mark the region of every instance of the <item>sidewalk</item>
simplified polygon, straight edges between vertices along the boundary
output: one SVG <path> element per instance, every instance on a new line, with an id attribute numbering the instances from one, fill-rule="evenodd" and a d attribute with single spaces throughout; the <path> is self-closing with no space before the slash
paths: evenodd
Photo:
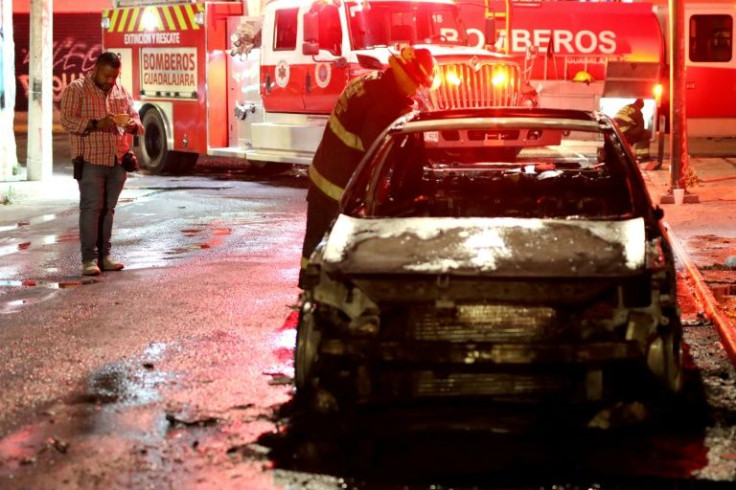
<path id="1" fill-rule="evenodd" d="M 709 234 L 725 237 L 736 237 L 736 157 L 704 157 L 690 159 L 690 165 L 694 169 L 697 182 L 686 190 L 686 194 L 697 196 L 699 203 L 678 205 L 670 204 L 660 204 L 666 213 L 664 219 L 678 235 L 682 241 L 686 241 L 694 236 Z M 661 170 L 642 170 L 654 204 L 659 204 L 661 197 L 668 194 L 671 182 L 669 161 L 665 160 Z M 736 255 L 736 248 L 732 253 Z"/>
<path id="2" fill-rule="evenodd" d="M 72 208 L 78 206 L 79 194 L 77 182 L 72 178 L 72 164 L 69 156 L 68 137 L 62 133 L 55 133 L 52 140 L 53 154 L 53 166 L 51 179 L 41 181 L 27 181 L 26 154 L 26 134 L 16 134 L 16 142 L 20 173 L 8 181 L 0 181 L 0 202 L 8 202 L 0 205 L 0 218 L 3 222 L 22 221 L 34 216 L 56 211 L 60 208 Z"/>
<path id="3" fill-rule="evenodd" d="M 736 257 L 736 157 L 714 157 L 710 158 L 690 158 L 690 164 L 697 178 L 696 184 L 686 189 L 691 198 L 696 197 L 699 202 L 694 204 L 659 204 L 664 211 L 664 221 L 669 231 L 678 260 L 683 266 L 707 315 L 714 323 L 720 334 L 723 346 L 736 364 L 736 283 L 736 270 L 726 265 L 730 257 Z M 669 170 L 669 162 L 665 161 L 662 170 L 642 170 L 653 201 L 656 205 L 669 192 L 671 180 Z"/>

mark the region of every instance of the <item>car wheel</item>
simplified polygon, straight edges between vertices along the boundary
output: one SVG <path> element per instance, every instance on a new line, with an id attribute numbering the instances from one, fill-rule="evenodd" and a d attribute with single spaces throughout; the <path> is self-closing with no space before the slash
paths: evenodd
<path id="1" fill-rule="evenodd" d="M 669 328 L 666 332 L 662 333 L 650 344 L 647 359 L 647 364 L 652 372 L 665 386 L 671 393 L 679 393 L 682 388 L 682 360 L 681 335 L 674 333 L 679 331 L 679 329 Z M 671 320 L 671 327 L 679 326 L 679 320 Z M 677 322 L 677 325 L 672 325 L 673 322 Z"/>
<path id="2" fill-rule="evenodd" d="M 298 398 L 307 401 L 313 396 L 315 387 L 314 382 L 315 367 L 318 356 L 317 352 L 320 339 L 320 335 L 315 327 L 315 320 L 313 312 L 308 305 L 300 310 L 300 316 L 297 331 L 296 346 L 294 363 L 295 373 L 295 382 Z"/>

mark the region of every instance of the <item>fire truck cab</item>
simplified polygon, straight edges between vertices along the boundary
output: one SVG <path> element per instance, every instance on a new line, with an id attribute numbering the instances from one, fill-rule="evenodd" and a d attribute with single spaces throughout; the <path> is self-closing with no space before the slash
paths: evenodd
<path id="1" fill-rule="evenodd" d="M 310 164 L 336 99 L 350 79 L 387 66 L 391 50 L 404 43 L 430 49 L 440 65 L 437 90 L 426 94 L 422 102 L 431 108 L 450 108 L 515 105 L 521 102 L 521 75 L 519 65 L 506 56 L 469 45 L 455 0 L 346 0 L 271 0 L 261 12 L 249 12 L 248 5 L 239 1 L 190 3 L 170 2 L 147 3 L 143 0 L 117 0 L 117 7 L 103 12 L 103 46 L 119 54 L 123 62 L 122 81 L 137 102 L 146 133 L 136 144 L 142 165 L 153 172 L 190 172 L 199 154 L 245 158 L 252 162 Z"/>

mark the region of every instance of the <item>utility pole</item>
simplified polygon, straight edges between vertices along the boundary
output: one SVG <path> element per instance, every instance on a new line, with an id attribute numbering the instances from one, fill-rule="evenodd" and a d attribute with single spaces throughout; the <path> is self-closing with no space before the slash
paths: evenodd
<path id="1" fill-rule="evenodd" d="M 668 32 L 670 49 L 670 106 L 669 110 L 670 120 L 670 187 L 668 195 L 663 197 L 661 203 L 668 203 L 674 202 L 672 195 L 674 189 L 686 189 L 686 178 L 689 167 L 689 154 L 687 136 L 686 101 L 685 30 L 685 19 L 684 0 L 669 0 L 669 28 Z M 696 195 L 690 194 L 685 196 L 684 202 L 697 203 L 699 201 Z"/>
<path id="2" fill-rule="evenodd" d="M 30 25 L 30 46 L 28 120 L 28 137 L 27 164 L 28 180 L 36 181 L 49 179 L 52 174 L 52 168 L 53 156 L 52 152 L 53 96 L 53 24 L 52 20 L 53 0 L 31 0 Z"/>
<path id="3" fill-rule="evenodd" d="M 12 0 L 0 0 L 0 135 L 6 135 L 0 138 L 0 181 L 12 181 L 18 169 L 16 145 L 14 134 L 14 115 L 16 91 L 15 86 L 15 50 L 12 13 L 13 9 Z"/>

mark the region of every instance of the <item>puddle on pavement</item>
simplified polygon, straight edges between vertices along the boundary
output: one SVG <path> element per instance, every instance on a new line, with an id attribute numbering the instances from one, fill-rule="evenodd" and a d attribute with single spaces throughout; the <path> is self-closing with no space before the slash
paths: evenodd
<path id="1" fill-rule="evenodd" d="M 154 368 L 149 361 L 136 361 L 136 362 L 112 364 L 95 372 L 90 376 L 83 392 L 72 399 L 71 403 L 89 403 L 100 405 L 137 406 L 149 404 L 160 400 L 159 386 L 174 377 L 171 373 L 162 372 Z M 162 354 L 165 348 L 160 346 L 158 355 Z"/>
<path id="2" fill-rule="evenodd" d="M 49 245 L 59 243 L 71 243 L 79 241 L 79 238 L 78 234 L 70 234 L 58 235 L 52 234 L 39 237 L 38 240 L 26 241 L 19 243 L 0 247 L 0 256 L 8 255 L 19 252 L 29 250 L 34 245 Z"/>
<path id="3" fill-rule="evenodd" d="M 16 230 L 20 228 L 26 227 L 37 224 L 43 223 L 57 219 L 57 218 L 63 214 L 46 214 L 41 216 L 33 218 L 29 220 L 17 222 L 17 224 L 0 226 L 0 232 Z"/>
<path id="4" fill-rule="evenodd" d="M 70 288 L 79 286 L 92 284 L 98 282 L 97 280 L 91 277 L 87 277 L 79 280 L 59 281 L 31 280 L 0 280 L 0 287 L 42 287 L 50 289 L 59 289 Z"/>
<path id="5" fill-rule="evenodd" d="M 179 231 L 188 237 L 193 237 L 202 233 L 209 233 L 211 237 L 208 241 L 201 243 L 191 244 L 179 247 L 173 248 L 165 252 L 166 255 L 180 255 L 199 250 L 212 248 L 223 244 L 226 237 L 232 235 L 232 229 L 228 227 L 224 227 L 217 224 L 197 224 L 198 228 L 186 228 Z"/>
<path id="6" fill-rule="evenodd" d="M 24 308 L 45 302 L 53 298 L 57 294 L 54 292 L 50 292 L 46 294 L 33 297 L 31 297 L 16 299 L 4 302 L 0 308 L 0 315 L 17 313 Z"/>
<path id="7" fill-rule="evenodd" d="M 8 255 L 22 251 L 28 250 L 30 248 L 31 242 L 25 242 L 12 245 L 8 245 L 0 247 L 0 256 Z"/>
<path id="8" fill-rule="evenodd" d="M 140 252 L 140 258 L 132 256 L 126 265 L 127 270 L 164 266 L 166 261 L 172 259 L 168 256 L 181 255 L 222 245 L 227 237 L 232 234 L 232 229 L 219 222 L 196 224 L 190 227 L 180 230 L 183 235 L 188 238 L 193 237 L 204 241 L 197 243 L 175 247 L 155 254 L 150 250 Z M 43 245 L 58 243 L 67 243 L 78 242 L 79 238 L 78 233 L 66 233 L 59 235 L 48 235 L 33 241 L 10 245 L 0 246 L 0 256 L 13 254 L 36 246 L 36 244 Z M 50 281 L 38 281 L 35 285 L 53 288 L 74 286 L 74 283 L 57 283 Z M 0 287 L 13 287 L 28 286 L 32 284 L 22 284 L 18 281 L 0 281 Z M 136 197 L 137 201 L 142 200 Z"/>
<path id="9" fill-rule="evenodd" d="M 27 228 L 33 225 L 49 222 L 68 215 L 78 213 L 77 209 L 70 209 L 70 210 L 58 213 L 46 214 L 39 216 L 10 225 L 4 225 L 0 226 L 0 233 L 18 230 Z M 49 235 L 44 237 L 40 240 L 42 244 L 63 243 L 78 241 L 78 234 L 68 233 L 60 236 L 54 235 Z M 20 244 L 0 247 L 0 256 L 16 252 L 20 250 L 26 250 L 31 246 L 33 242 L 24 242 Z M 135 198 L 123 198 L 119 199 L 118 204 L 125 204 L 143 199 L 137 197 Z"/>
<path id="10" fill-rule="evenodd" d="M 190 223 L 178 230 L 181 235 L 175 236 L 166 243 L 160 243 L 154 248 L 150 248 L 143 251 L 132 251 L 127 254 L 126 270 L 166 266 L 168 261 L 180 259 L 189 254 L 223 245 L 232 234 L 234 229 L 250 226 L 267 225 L 273 225 L 273 220 L 260 222 L 252 212 L 248 212 L 246 217 L 242 217 L 242 213 L 234 213 L 231 219 L 228 215 L 225 219 L 215 219 L 211 222 L 197 223 Z"/>
<path id="11" fill-rule="evenodd" d="M 140 357 L 134 359 L 108 365 L 92 373 L 80 392 L 44 411 L 39 418 L 19 430 L 0 439 L 0 469 L 13 470 L 23 466 L 41 467 L 43 460 L 53 459 L 56 454 L 65 453 L 69 447 L 74 451 L 84 451 L 85 441 L 94 435 L 98 444 L 105 445 L 112 433 L 120 445 L 126 440 L 136 441 L 145 446 L 156 447 L 172 427 L 171 423 L 155 404 L 161 400 L 160 388 L 175 375 L 161 371 L 152 363 L 161 359 L 168 348 L 164 343 L 149 344 Z"/>
<path id="12" fill-rule="evenodd" d="M 79 241 L 79 237 L 78 233 L 70 233 L 66 234 L 57 236 L 53 242 L 50 243 L 75 243 Z"/>

